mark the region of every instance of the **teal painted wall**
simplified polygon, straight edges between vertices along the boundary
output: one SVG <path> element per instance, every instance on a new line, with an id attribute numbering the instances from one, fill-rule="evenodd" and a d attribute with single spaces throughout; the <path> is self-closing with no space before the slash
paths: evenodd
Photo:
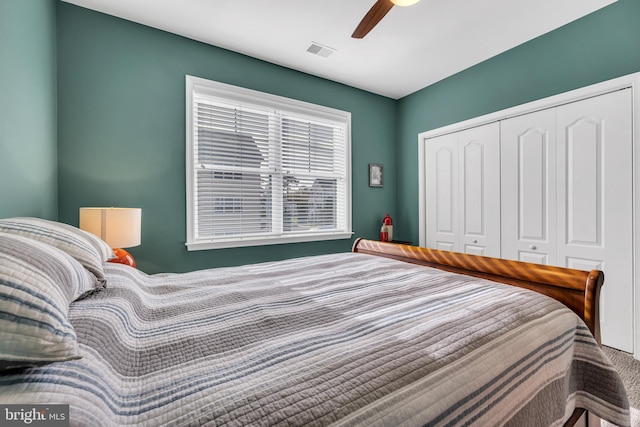
<path id="1" fill-rule="evenodd" d="M 417 137 L 419 133 L 446 125 L 606 80 L 640 71 L 640 0 L 620 0 L 615 3 L 576 21 L 497 56 L 404 98 L 398 102 L 397 182 L 398 186 L 397 206 L 398 238 L 417 241 L 419 232 L 418 215 L 418 152 Z"/>
<path id="2" fill-rule="evenodd" d="M 57 219 L 57 191 L 56 54 L 56 4 L 54 0 L 27 1 L 23 0 L 1 0 L 0 5 L 0 218 L 23 215 L 36 216 L 51 219 Z"/>
<path id="3" fill-rule="evenodd" d="M 379 221 L 387 210 L 392 214 L 397 238 L 418 241 L 417 134 L 432 129 L 640 70 L 640 1 L 623 0 L 395 102 L 389 99 L 65 3 L 52 1 L 2 0 L 0 8 L 0 127 L 0 216 L 33 215 L 78 224 L 78 207 L 104 205 L 143 207 L 143 245 L 132 250 L 144 271 L 181 271 L 348 250 L 352 242 L 342 241 L 194 252 L 185 250 L 184 75 L 189 74 L 350 111 L 353 119 L 353 215 L 355 236 L 377 237 Z M 370 189 L 367 184 L 367 165 L 373 161 L 385 164 L 385 189 Z"/>
<path id="4" fill-rule="evenodd" d="M 143 224 L 142 246 L 130 249 L 143 272 L 182 271 L 350 250 L 351 241 L 347 240 L 233 249 L 188 252 L 184 246 L 186 230 L 185 161 L 185 74 L 192 75 L 352 112 L 353 228 L 356 236 L 377 238 L 382 218 L 387 211 L 395 216 L 396 162 L 395 154 L 396 120 L 396 101 L 164 32 L 68 4 L 59 2 L 57 6 L 58 43 L 59 179 L 59 216 L 62 221 L 77 225 L 79 206 L 133 206 L 142 208 Z M 385 188 L 368 188 L 368 162 L 385 164 Z"/>

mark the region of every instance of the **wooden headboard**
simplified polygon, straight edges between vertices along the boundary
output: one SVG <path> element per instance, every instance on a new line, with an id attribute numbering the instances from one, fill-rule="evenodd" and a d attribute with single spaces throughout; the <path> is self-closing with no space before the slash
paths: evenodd
<path id="1" fill-rule="evenodd" d="M 385 257 L 453 272 L 477 277 L 533 290 L 551 297 L 561 302 L 571 309 L 584 321 L 600 345 L 599 308 L 599 293 L 604 280 L 604 273 L 598 270 L 586 271 L 550 266 L 430 249 L 414 246 L 379 242 L 360 238 L 355 241 L 351 251 Z"/>

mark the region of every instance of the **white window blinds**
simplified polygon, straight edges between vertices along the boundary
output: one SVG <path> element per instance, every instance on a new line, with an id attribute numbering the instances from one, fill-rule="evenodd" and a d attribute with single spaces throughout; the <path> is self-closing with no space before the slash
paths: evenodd
<path id="1" fill-rule="evenodd" d="M 187 78 L 187 153 L 188 229 L 187 244 L 190 249 L 200 249 L 343 238 L 351 237 L 350 203 L 349 130 L 349 114 L 333 110 L 272 96 L 213 82 L 213 91 L 209 85 L 190 84 Z"/>

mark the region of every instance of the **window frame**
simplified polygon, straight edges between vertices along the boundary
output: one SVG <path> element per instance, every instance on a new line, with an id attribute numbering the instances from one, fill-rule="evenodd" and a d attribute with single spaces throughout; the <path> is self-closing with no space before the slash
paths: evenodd
<path id="1" fill-rule="evenodd" d="M 186 75 L 186 150 L 185 154 L 186 164 L 186 201 L 187 225 L 186 246 L 189 251 L 306 242 L 345 239 L 350 239 L 352 235 L 352 182 L 351 159 L 351 113 L 336 109 L 214 81 L 193 76 Z M 341 123 L 345 128 L 345 219 L 345 230 L 337 231 L 333 230 L 308 233 L 303 232 L 289 235 L 245 236 L 240 235 L 210 239 L 196 239 L 195 172 L 195 145 L 193 128 L 194 120 L 193 100 L 195 91 L 199 94 L 207 95 L 240 105 L 256 105 L 298 116 Z"/>

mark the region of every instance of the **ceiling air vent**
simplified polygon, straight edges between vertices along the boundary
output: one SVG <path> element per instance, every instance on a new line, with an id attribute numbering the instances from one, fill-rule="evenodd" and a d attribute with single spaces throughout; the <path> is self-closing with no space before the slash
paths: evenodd
<path id="1" fill-rule="evenodd" d="M 335 49 L 312 42 L 312 44 L 307 48 L 307 52 L 324 57 L 327 57 L 336 51 L 336 49 Z"/>

